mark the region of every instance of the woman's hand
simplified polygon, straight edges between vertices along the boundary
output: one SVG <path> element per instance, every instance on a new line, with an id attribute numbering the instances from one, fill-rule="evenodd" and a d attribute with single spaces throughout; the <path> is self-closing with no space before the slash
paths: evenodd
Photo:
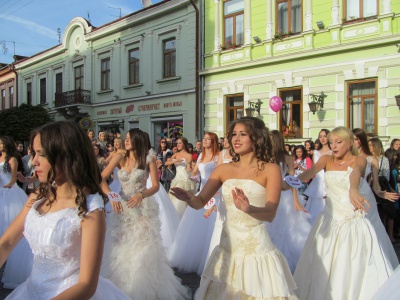
<path id="1" fill-rule="evenodd" d="M 305 213 L 309 213 L 308 212 L 298 201 L 295 201 L 294 206 L 297 212 L 302 211 Z"/>
<path id="2" fill-rule="evenodd" d="M 157 160 L 156 163 L 157 169 L 160 169 L 162 166 L 162 161 L 161 160 Z"/>
<path id="3" fill-rule="evenodd" d="M 122 213 L 123 211 L 122 203 L 119 200 L 118 202 L 110 200 L 110 202 L 112 206 L 113 211 L 118 214 Z"/>
<path id="4" fill-rule="evenodd" d="M 170 189 L 170 193 L 175 197 L 180 200 L 185 201 L 185 202 L 190 201 L 191 197 L 193 197 L 193 194 L 191 193 L 190 192 L 178 187 L 174 187 Z"/>
<path id="5" fill-rule="evenodd" d="M 143 200 L 143 198 L 141 194 L 137 194 L 133 196 L 127 201 L 127 204 L 128 208 L 132 208 L 136 206 L 136 204 L 139 208 Z"/>
<path id="6" fill-rule="evenodd" d="M 22 183 L 27 183 L 28 181 L 28 180 L 21 172 L 17 172 L 17 180 L 21 182 Z"/>
<path id="7" fill-rule="evenodd" d="M 243 190 L 236 187 L 232 190 L 233 201 L 236 207 L 240 210 L 246 213 L 250 213 L 251 207 L 249 201 L 247 197 L 244 193 Z"/>
<path id="8" fill-rule="evenodd" d="M 207 218 L 211 215 L 213 211 L 217 211 L 216 206 L 215 208 L 215 204 L 214 206 L 206 210 L 205 214 L 204 212 L 204 217 Z"/>
<path id="9" fill-rule="evenodd" d="M 367 211 L 370 207 L 370 205 L 367 200 L 360 195 L 356 189 L 351 189 L 350 192 L 350 200 L 355 209 L 354 209 L 355 211 L 360 209 L 361 210 Z"/>
<path id="10" fill-rule="evenodd" d="M 400 195 L 399 194 L 395 192 L 379 191 L 376 194 L 381 198 L 394 202 L 398 200 L 399 200 Z"/>

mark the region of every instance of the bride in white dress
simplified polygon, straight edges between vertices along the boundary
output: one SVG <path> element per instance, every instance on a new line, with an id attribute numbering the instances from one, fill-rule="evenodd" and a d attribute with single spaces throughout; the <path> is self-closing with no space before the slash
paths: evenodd
<path id="1" fill-rule="evenodd" d="M 196 209 L 201 209 L 222 185 L 222 194 L 227 212 L 221 235 L 220 243 L 213 251 L 205 267 L 201 280 L 200 286 L 196 294 L 196 299 L 280 299 L 294 296 L 295 284 L 285 258 L 271 241 L 264 225 L 264 221 L 271 222 L 274 218 L 278 207 L 282 180 L 280 174 L 279 166 L 271 162 L 272 156 L 271 150 L 272 146 L 268 130 L 262 120 L 252 117 L 245 117 L 232 122 L 229 129 L 229 139 L 234 152 L 233 163 L 219 165 L 209 178 L 199 195 L 195 196 L 189 192 L 179 188 L 173 188 L 174 195 Z"/>
<path id="2" fill-rule="evenodd" d="M 17 159 L 13 155 L 16 151 L 15 143 L 13 139 L 7 136 L 2 136 L 0 139 L 0 236 L 4 233 L 23 208 L 28 197 L 26 193 L 16 184 L 17 175 Z M 33 260 L 33 255 L 28 243 L 24 237 L 23 237 L 8 257 L 4 272 L 2 277 L 3 287 L 13 289 L 26 280 L 31 273 Z"/>
<path id="3" fill-rule="evenodd" d="M 104 201 L 99 184 L 100 175 L 96 160 L 89 140 L 86 134 L 77 123 L 62 121 L 45 125 L 34 132 L 33 147 L 33 161 L 38 179 L 41 183 L 37 192 L 31 194 L 22 210 L 15 220 L 0 239 L 0 265 L 2 265 L 8 254 L 24 234 L 28 240 L 34 254 L 34 261 L 32 273 L 25 282 L 17 287 L 6 299 L 34 299 L 38 300 L 59 299 L 79 299 L 118 300 L 129 299 L 108 280 L 99 276 L 102 254 L 104 245 L 105 227 Z"/>
<path id="4" fill-rule="evenodd" d="M 329 133 L 329 140 L 333 155 L 321 157 L 315 166 L 301 174 L 298 178 L 304 182 L 321 170 L 325 169 L 325 182 L 327 194 L 325 209 L 317 218 L 312 228 L 294 274 L 295 280 L 298 286 L 296 293 L 299 299 L 315 300 L 326 299 L 370 299 L 398 265 L 398 260 L 391 243 L 379 218 L 375 199 L 371 190 L 363 177 L 367 163 L 364 157 L 358 156 L 357 151 L 353 145 L 353 133 L 345 127 L 337 127 Z M 398 195 L 386 192 L 386 197 L 396 200 Z M 376 191 L 380 195 L 385 197 L 384 192 Z"/>
<path id="5" fill-rule="evenodd" d="M 167 255 L 172 265 L 180 271 L 186 273 L 195 272 L 200 275 L 202 274 L 205 264 L 214 228 L 216 217 L 216 213 L 207 218 L 204 217 L 205 209 L 196 210 L 188 206 L 185 211 L 181 221 L 178 227 L 174 241 Z M 212 172 L 216 168 L 219 153 L 218 144 L 218 136 L 214 133 L 205 133 L 203 138 L 202 147 L 202 151 L 198 158 L 196 166 L 191 175 L 197 175 L 197 171 L 200 171 L 201 182 L 200 190 L 203 188 Z M 219 193 L 213 197 L 215 201 L 218 201 Z"/>
<path id="6" fill-rule="evenodd" d="M 167 260 L 160 233 L 159 208 L 153 197 L 159 187 L 155 157 L 149 153 L 149 140 L 148 135 L 139 129 L 130 129 L 126 136 L 125 145 L 127 152 L 126 158 L 115 156 L 104 171 L 103 178 L 117 166 L 119 166 L 118 176 L 121 183 L 121 193 L 122 201 L 111 201 L 114 213 L 108 214 L 105 252 L 102 273 L 133 299 L 189 299 L 191 295 L 190 291 L 180 283 L 180 279 L 175 276 Z M 145 185 L 150 173 L 152 185 L 148 190 Z M 102 187 L 104 192 L 109 192 L 109 188 L 103 179 Z"/>
<path id="7" fill-rule="evenodd" d="M 281 192 L 280 201 L 278 209 L 275 218 L 273 222 L 266 222 L 266 227 L 273 243 L 285 256 L 293 274 L 311 228 L 308 220 L 310 216 L 299 202 L 298 197 L 300 196 L 295 188 L 289 190 Z M 284 140 L 282 134 L 275 129 L 270 132 L 273 145 L 273 150 L 275 161 L 280 167 L 282 180 L 286 174 L 294 175 L 294 166 L 293 157 L 286 152 L 284 146 Z"/>
<path id="8" fill-rule="evenodd" d="M 176 170 L 176 174 L 174 178 L 171 183 L 170 187 L 180 187 L 186 190 L 191 190 L 195 193 L 195 183 L 189 179 L 189 172 L 191 172 L 192 155 L 189 152 L 187 139 L 183 137 L 179 137 L 177 141 L 177 146 L 178 152 L 176 153 L 165 162 L 165 167 L 175 163 Z M 177 199 L 169 192 L 169 196 L 178 214 L 180 219 L 181 219 L 185 211 L 187 204 L 184 202 Z"/>

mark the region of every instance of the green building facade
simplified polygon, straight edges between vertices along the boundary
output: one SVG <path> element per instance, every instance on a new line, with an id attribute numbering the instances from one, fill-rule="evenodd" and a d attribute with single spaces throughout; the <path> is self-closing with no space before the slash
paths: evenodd
<path id="1" fill-rule="evenodd" d="M 204 68 L 201 73 L 204 83 L 204 99 L 205 111 L 204 130 L 215 132 L 221 136 L 226 132 L 229 122 L 246 114 L 246 110 L 262 119 L 270 129 L 280 130 L 290 143 L 300 143 L 307 139 L 316 139 L 321 128 L 331 129 L 337 126 L 345 126 L 349 128 L 363 128 L 369 133 L 379 136 L 386 145 L 395 137 L 400 137 L 400 111 L 394 96 L 400 93 L 400 2 L 387 0 L 266 0 L 262 1 L 238 0 L 205 1 L 205 22 L 204 33 L 205 39 Z M 269 103 L 272 96 L 279 96 L 283 102 L 282 108 L 276 113 L 271 109 Z M 309 111 L 311 106 L 316 106 L 316 112 Z M 317 105 L 307 104 L 323 99 Z"/>

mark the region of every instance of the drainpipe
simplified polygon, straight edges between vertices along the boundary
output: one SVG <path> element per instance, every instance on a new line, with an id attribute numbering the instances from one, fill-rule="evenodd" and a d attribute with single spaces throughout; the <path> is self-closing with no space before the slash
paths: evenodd
<path id="1" fill-rule="evenodd" d="M 195 55 L 196 59 L 195 70 L 195 78 L 196 84 L 195 88 L 196 106 L 196 111 L 199 112 L 199 113 L 196 113 L 196 138 L 200 140 L 201 136 L 199 125 L 199 118 L 203 116 L 200 114 L 202 110 L 200 106 L 201 104 L 199 100 L 199 11 L 193 0 L 190 0 L 191 3 L 196 13 L 196 31 L 195 35 L 196 39 L 195 46 Z M 201 115 L 200 117 L 198 116 Z"/>

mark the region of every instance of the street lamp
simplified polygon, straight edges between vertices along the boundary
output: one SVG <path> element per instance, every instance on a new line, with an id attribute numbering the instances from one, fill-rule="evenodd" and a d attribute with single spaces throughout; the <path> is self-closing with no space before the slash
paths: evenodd
<path id="1" fill-rule="evenodd" d="M 308 103 L 310 110 L 314 115 L 317 110 L 319 105 L 321 109 L 322 107 L 323 109 L 324 102 L 324 98 L 327 97 L 322 91 L 320 95 L 310 94 L 309 95 L 312 99 L 312 101 Z"/>
<path id="2" fill-rule="evenodd" d="M 246 112 L 246 116 L 253 116 L 255 111 L 259 112 L 258 113 L 258 116 L 260 116 L 260 111 L 261 105 L 264 103 L 259 99 L 256 101 L 248 101 L 248 106 L 245 110 Z"/>
<path id="3" fill-rule="evenodd" d="M 112 121 L 111 123 L 120 126 L 118 127 L 122 129 L 123 131 L 124 129 L 124 125 L 125 121 L 123 118 L 121 122 L 117 121 Z"/>

